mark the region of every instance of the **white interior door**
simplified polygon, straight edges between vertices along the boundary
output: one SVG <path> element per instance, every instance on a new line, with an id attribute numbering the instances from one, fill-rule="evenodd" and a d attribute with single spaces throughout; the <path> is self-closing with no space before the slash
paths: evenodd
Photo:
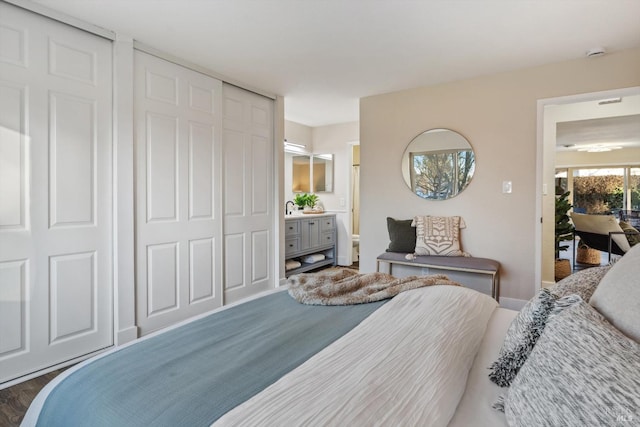
<path id="1" fill-rule="evenodd" d="M 0 383 L 31 373 L 112 345 L 112 190 L 111 137 L 112 85 L 111 42 L 104 39 L 1 2 L 0 7 Z"/>
<path id="2" fill-rule="evenodd" d="M 135 86 L 134 109 L 136 128 L 136 270 L 137 323 L 142 335 L 219 306 L 222 302 L 221 189 L 219 175 L 221 171 L 220 140 L 221 105 L 222 85 L 220 81 L 142 52 L 135 51 Z"/>
<path id="3" fill-rule="evenodd" d="M 223 124 L 224 190 L 224 219 L 225 303 L 229 303 L 267 289 L 274 286 L 274 274 L 271 270 L 274 207 L 272 206 L 273 192 L 273 101 L 264 97 L 230 85 L 225 84 L 223 94 L 224 119 Z"/>

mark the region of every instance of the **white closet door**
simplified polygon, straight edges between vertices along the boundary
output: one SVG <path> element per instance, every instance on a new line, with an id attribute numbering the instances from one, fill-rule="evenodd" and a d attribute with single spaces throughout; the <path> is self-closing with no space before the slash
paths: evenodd
<path id="1" fill-rule="evenodd" d="M 224 194 L 225 304 L 246 297 L 274 286 L 273 272 L 271 270 L 274 208 L 272 204 L 273 196 L 273 101 L 262 96 L 225 84 L 223 93 L 224 120 L 223 124 Z"/>
<path id="2" fill-rule="evenodd" d="M 137 322 L 142 334 L 170 325 L 186 318 L 219 307 L 222 302 L 222 271 L 220 179 L 221 168 L 220 145 L 220 110 L 222 83 L 212 78 L 150 55 L 136 51 L 135 59 L 136 181 L 136 230 Z"/>
<path id="3" fill-rule="evenodd" d="M 0 8 L 0 382 L 1 383 L 112 345 L 112 186 L 111 99 L 112 85 L 111 42 L 2 2 Z"/>

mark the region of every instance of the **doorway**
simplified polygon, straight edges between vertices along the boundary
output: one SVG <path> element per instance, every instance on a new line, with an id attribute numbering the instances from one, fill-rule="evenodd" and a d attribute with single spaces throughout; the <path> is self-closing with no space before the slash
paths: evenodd
<path id="1" fill-rule="evenodd" d="M 622 89 L 540 100 L 538 101 L 537 210 L 541 220 L 537 234 L 536 251 L 536 282 L 544 286 L 549 286 L 554 283 L 554 217 L 556 170 L 562 168 L 630 167 L 640 165 L 640 133 L 632 128 L 631 132 L 615 141 L 609 136 L 598 135 L 597 129 L 603 125 L 599 120 L 615 120 L 640 114 L 640 86 Z M 608 128 L 620 130 L 621 124 Z M 613 145 L 622 147 L 613 149 Z"/>
<path id="2" fill-rule="evenodd" d="M 360 211 L 360 145 L 355 143 L 350 146 L 351 159 L 350 163 L 351 167 L 351 182 L 350 186 L 351 190 L 351 209 L 352 251 L 352 264 L 359 263 L 360 239 L 360 226 L 359 228 Z"/>

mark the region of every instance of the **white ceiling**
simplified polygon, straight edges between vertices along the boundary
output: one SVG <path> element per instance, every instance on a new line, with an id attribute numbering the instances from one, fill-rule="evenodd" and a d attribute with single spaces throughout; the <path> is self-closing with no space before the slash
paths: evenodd
<path id="1" fill-rule="evenodd" d="M 640 0 L 266 0 L 36 0 L 36 2 L 99 26 L 131 36 L 141 42 L 257 88 L 285 97 L 285 115 L 287 119 L 310 126 L 316 126 L 358 120 L 358 98 L 377 94 L 584 57 L 586 50 L 602 45 L 609 52 L 640 46 Z"/>
<path id="2" fill-rule="evenodd" d="M 640 146 L 640 115 L 633 115 L 563 122 L 557 124 L 556 142 L 559 147 L 563 147 L 570 150 L 574 150 L 587 146 L 617 146 L 621 148 L 630 147 L 636 147 Z"/>

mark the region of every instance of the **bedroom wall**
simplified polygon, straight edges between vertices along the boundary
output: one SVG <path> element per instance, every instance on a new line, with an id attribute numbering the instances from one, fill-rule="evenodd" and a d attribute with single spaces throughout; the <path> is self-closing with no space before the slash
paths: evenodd
<path id="1" fill-rule="evenodd" d="M 535 252 L 536 232 L 540 219 L 536 217 L 537 100 L 640 85 L 640 48 L 608 54 L 598 58 L 586 58 L 449 83 L 363 98 L 360 103 L 361 187 L 361 272 L 375 271 L 375 257 L 383 252 L 389 243 L 385 219 L 389 216 L 401 219 L 423 214 L 463 216 L 468 227 L 462 231 L 462 247 L 474 256 L 492 258 L 502 262 L 501 283 L 501 297 L 522 300 L 531 297 L 540 284 L 535 283 Z M 462 134 L 469 140 L 477 156 L 476 173 L 468 188 L 458 196 L 448 201 L 425 201 L 412 194 L 403 181 L 400 171 L 400 158 L 409 141 L 420 132 L 439 127 L 449 128 Z M 502 181 L 513 182 L 513 193 L 502 194 Z"/>

